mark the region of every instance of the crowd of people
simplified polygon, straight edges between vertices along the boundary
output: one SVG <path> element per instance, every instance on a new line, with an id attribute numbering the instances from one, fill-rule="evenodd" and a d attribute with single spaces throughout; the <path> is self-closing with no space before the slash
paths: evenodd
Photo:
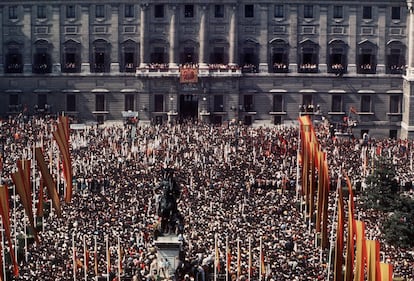
<path id="1" fill-rule="evenodd" d="M 174 170 L 174 176 L 180 191 L 177 206 L 184 223 L 169 231 L 177 234 L 183 244 L 176 273 L 165 279 L 206 281 L 213 280 L 214 271 L 222 278 L 227 272 L 232 280 L 258 280 L 261 271 L 264 280 L 328 280 L 329 251 L 321 251 L 315 244 L 315 234 L 305 221 L 297 195 L 297 164 L 298 128 L 280 126 L 255 128 L 233 124 L 219 126 L 196 122 L 188 123 L 183 124 L 94 126 L 71 131 L 70 140 L 74 182 L 73 198 L 70 203 L 62 203 L 62 217 L 58 217 L 52 208 L 46 207 L 45 217 L 36 217 L 40 230 L 41 244 L 17 242 L 20 275 L 10 280 L 74 280 L 74 245 L 76 258 L 79 262 L 75 269 L 77 280 L 89 280 L 107 280 L 111 280 L 119 274 L 119 260 L 122 265 L 122 280 L 157 280 L 162 278 L 153 235 L 159 227 L 158 188 L 163 179 L 163 172 L 167 167 Z M 56 180 L 61 199 L 65 191 L 58 150 L 51 134 L 55 119 L 33 118 L 2 120 L 0 131 L 0 142 L 3 160 L 2 182 L 12 187 L 11 173 L 16 170 L 16 160 L 31 157 L 34 146 L 42 146 L 49 167 Z M 316 130 L 322 148 L 327 151 L 331 178 L 335 179 L 339 170 L 346 170 L 353 183 L 362 182 L 361 143 L 357 140 L 340 140 L 330 135 L 329 127 L 321 123 Z M 380 240 L 383 260 L 394 265 L 394 276 L 414 281 L 414 257 L 409 251 L 387 245 L 382 239 L 379 226 L 381 220 L 368 212 L 359 210 L 357 205 L 358 216 L 368 224 L 367 237 Z M 381 152 L 396 163 L 398 179 L 402 186 L 414 179 L 412 165 L 412 141 L 370 139 L 369 151 L 381 148 Z M 12 194 L 12 234 L 24 239 L 25 224 L 23 209 L 18 197 Z M 221 267 L 220 271 L 214 269 L 216 238 L 217 236 Z M 259 240 L 263 247 L 265 270 L 260 269 Z M 230 267 L 226 269 L 226 239 L 231 253 Z M 332 213 L 335 194 L 333 190 L 330 195 Z M 109 245 L 110 263 L 107 262 L 106 244 Z M 11 263 L 6 259 L 7 272 L 11 272 Z M 39 188 L 39 180 L 34 179 L 35 190 Z M 39 173 L 34 166 L 34 178 L 39 178 Z M 236 261 L 240 252 L 240 266 Z"/>

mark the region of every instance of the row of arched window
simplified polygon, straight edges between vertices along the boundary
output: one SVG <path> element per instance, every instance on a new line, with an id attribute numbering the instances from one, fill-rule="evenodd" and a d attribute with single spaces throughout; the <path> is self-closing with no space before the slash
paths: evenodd
<path id="1" fill-rule="evenodd" d="M 291 55 L 291 48 L 286 41 L 279 39 L 269 42 L 269 72 L 280 73 L 295 71 L 288 65 L 297 63 L 297 71 L 301 73 L 320 73 L 319 64 L 326 63 L 328 72 L 340 75 L 346 73 L 348 68 L 348 63 L 356 64 L 358 74 L 375 74 L 377 70 L 378 56 L 378 46 L 370 41 L 362 41 L 357 47 L 355 61 L 349 59 L 349 47 L 344 41 L 334 40 L 328 43 L 326 62 L 320 61 L 320 46 L 309 39 L 299 43 L 296 62 L 290 61 Z M 110 72 L 111 58 L 111 44 L 104 40 L 95 40 L 93 44 L 93 48 L 89 59 L 91 73 L 101 73 Z M 73 40 L 68 40 L 63 44 L 61 60 L 61 73 L 81 73 L 81 44 Z M 259 72 L 259 58 L 260 44 L 249 42 L 239 46 L 237 68 L 243 72 L 248 73 Z M 386 73 L 395 74 L 403 73 L 405 66 L 405 45 L 399 41 L 390 41 L 386 46 L 385 59 Z M 51 73 L 53 61 L 51 57 L 52 47 L 46 40 L 39 40 L 35 45 L 32 66 L 32 73 Z M 135 72 L 139 64 L 139 44 L 132 40 L 128 40 L 120 45 L 120 72 Z M 235 70 L 234 65 L 230 66 L 228 47 L 222 43 L 211 46 L 207 63 L 211 72 Z M 148 55 L 147 68 L 151 71 L 168 71 L 169 53 L 168 44 L 158 44 L 151 45 Z M 22 73 L 24 64 L 21 44 L 12 42 L 7 45 L 5 57 L 5 73 Z M 178 57 L 178 64 L 197 66 L 199 61 L 198 52 L 198 45 L 194 43 L 185 45 L 180 47 Z"/>

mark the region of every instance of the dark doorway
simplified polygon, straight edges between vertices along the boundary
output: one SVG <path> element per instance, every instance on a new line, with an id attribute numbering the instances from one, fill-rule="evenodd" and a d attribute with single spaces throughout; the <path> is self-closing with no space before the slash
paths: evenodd
<path id="1" fill-rule="evenodd" d="M 179 116 L 181 120 L 188 119 L 197 119 L 198 115 L 198 97 L 195 95 L 190 95 L 181 95 L 180 98 L 180 111 Z"/>

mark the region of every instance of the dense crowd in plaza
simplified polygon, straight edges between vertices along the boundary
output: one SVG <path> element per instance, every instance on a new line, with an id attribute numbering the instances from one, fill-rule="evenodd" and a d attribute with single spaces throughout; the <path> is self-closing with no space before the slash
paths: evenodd
<path id="1" fill-rule="evenodd" d="M 122 250 L 122 274 L 126 280 L 155 280 L 167 278 L 161 271 L 154 244 L 154 233 L 159 227 L 157 187 L 163 179 L 164 167 L 173 168 L 181 194 L 177 205 L 184 219 L 183 228 L 169 230 L 179 235 L 184 249 L 175 275 L 167 277 L 178 280 L 192 279 L 199 281 L 212 280 L 216 234 L 219 242 L 221 269 L 219 275 L 224 276 L 226 264 L 225 242 L 227 237 L 232 256 L 229 271 L 232 280 L 259 280 L 259 238 L 263 240 L 266 280 L 327 280 L 328 252 L 315 247 L 313 230 L 309 229 L 300 210 L 296 187 L 298 134 L 297 128 L 280 126 L 255 128 L 231 124 L 216 126 L 203 123 L 189 123 L 139 126 L 133 125 L 94 126 L 72 131 L 70 140 L 74 182 L 72 203 L 62 203 L 63 215 L 59 219 L 53 210 L 48 210 L 44 218 L 36 218 L 38 222 L 43 222 L 40 245 L 29 244 L 27 252 L 19 248 L 20 275 L 13 280 L 73 280 L 73 239 L 79 261 L 85 266 L 83 240 L 89 253 L 87 280 L 93 280 L 96 274 L 107 280 L 106 236 L 110 247 L 111 265 L 111 281 L 118 273 L 118 240 Z M 10 175 L 16 168 L 16 160 L 30 157 L 34 145 L 41 145 L 56 181 L 62 186 L 64 177 L 58 171 L 60 166 L 58 149 L 51 136 L 54 119 L 12 119 L 2 121 L 0 129 L 3 158 L 2 181 L 13 187 Z M 353 183 L 363 182 L 364 169 L 361 157 L 362 146 L 359 139 L 339 139 L 330 135 L 329 126 L 320 125 L 316 130 L 322 149 L 327 150 L 331 178 L 335 179 L 341 169 L 346 170 Z M 382 259 L 394 265 L 394 275 L 414 281 L 414 258 L 411 252 L 389 246 L 382 240 L 379 225 L 382 221 L 373 214 L 357 210 L 358 217 L 367 222 L 367 237 L 381 240 Z M 402 187 L 414 180 L 411 157 L 413 141 L 369 139 L 368 156 L 378 151 L 392 158 L 397 168 L 398 179 Z M 12 229 L 18 233 L 24 232 L 23 208 L 18 201 L 11 217 Z M 85 280 L 84 269 L 80 265 L 76 270 L 76 280 Z M 252 250 L 252 270 L 249 274 L 249 242 Z M 241 262 L 239 275 L 237 261 L 238 244 L 240 246 Z M 333 190 L 330 195 L 332 212 L 335 194 Z M 59 188 L 59 193 L 63 197 L 64 188 Z M 10 269 L 11 263 L 6 261 L 6 268 Z M 95 257 L 95 240 L 98 253 Z M 98 265 L 95 273 L 95 258 Z"/>

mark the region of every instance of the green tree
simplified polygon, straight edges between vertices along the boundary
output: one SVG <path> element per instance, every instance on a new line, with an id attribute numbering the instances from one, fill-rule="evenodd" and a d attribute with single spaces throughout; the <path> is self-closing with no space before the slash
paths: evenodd
<path id="1" fill-rule="evenodd" d="M 389 158 L 380 158 L 375 161 L 375 167 L 372 174 L 366 178 L 367 187 L 362 193 L 362 197 L 363 207 L 369 210 L 374 210 L 378 212 L 384 220 L 381 229 L 385 240 L 390 244 L 398 247 L 409 248 L 414 246 L 414 221 L 414 199 L 407 196 L 400 192 L 399 185 L 395 177 L 396 173 L 394 166 Z"/>
<path id="2" fill-rule="evenodd" d="M 396 173 L 395 168 L 390 159 L 380 157 L 374 161 L 374 168 L 373 173 L 366 178 L 366 182 L 367 186 L 362 194 L 362 200 L 365 208 L 388 212 L 395 210 L 395 205 L 399 197 L 398 190 L 399 192 L 399 187 L 398 183 L 395 178 Z"/>

